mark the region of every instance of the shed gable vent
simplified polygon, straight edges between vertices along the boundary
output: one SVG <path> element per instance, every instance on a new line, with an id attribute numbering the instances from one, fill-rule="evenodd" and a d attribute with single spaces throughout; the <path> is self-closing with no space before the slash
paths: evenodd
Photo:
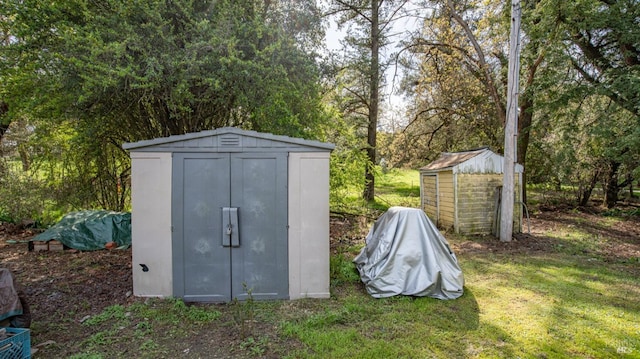
<path id="1" fill-rule="evenodd" d="M 232 147 L 236 148 L 241 146 L 241 137 L 237 135 L 222 135 L 224 136 L 220 136 L 220 147 Z"/>

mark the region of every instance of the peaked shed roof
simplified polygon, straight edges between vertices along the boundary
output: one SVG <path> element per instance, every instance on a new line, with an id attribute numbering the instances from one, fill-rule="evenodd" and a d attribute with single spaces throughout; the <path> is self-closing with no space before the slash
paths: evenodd
<path id="1" fill-rule="evenodd" d="M 480 148 L 480 149 L 458 152 L 445 152 L 441 153 L 440 157 L 420 169 L 421 172 L 435 172 L 451 170 L 455 173 L 503 173 L 503 167 L 504 157 L 495 153 L 487 148 Z M 523 172 L 523 166 L 517 163 L 515 167 L 515 172 L 519 173 Z"/>
<path id="2" fill-rule="evenodd" d="M 162 151 L 170 152 L 191 151 L 213 151 L 228 152 L 250 150 L 266 150 L 271 149 L 299 151 L 329 151 L 335 148 L 334 144 L 316 141 L 239 129 L 234 127 L 226 127 L 217 129 L 191 133 L 122 144 L 124 150 L 153 152 Z"/>

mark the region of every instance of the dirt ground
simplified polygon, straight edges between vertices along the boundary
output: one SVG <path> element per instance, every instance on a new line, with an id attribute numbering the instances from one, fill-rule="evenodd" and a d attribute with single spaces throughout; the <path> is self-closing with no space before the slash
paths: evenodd
<path id="1" fill-rule="evenodd" d="M 590 208 L 578 212 L 564 208 L 555 208 L 541 211 L 531 217 L 529 227 L 525 218 L 523 226 L 523 233 L 516 234 L 512 242 L 501 242 L 491 237 L 481 241 L 473 241 L 453 242 L 452 246 L 456 253 L 465 253 L 483 251 L 492 251 L 502 253 L 514 253 L 527 254 L 537 252 L 551 252 L 557 249 L 559 243 L 558 239 L 549 237 L 548 233 L 556 233 L 560 231 L 569 232 L 575 230 L 588 233 L 596 244 L 588 249 L 580 249 L 581 253 L 586 255 L 591 254 L 610 262 L 623 261 L 640 261 L 640 216 L 627 217 L 613 226 L 609 226 L 603 223 L 602 209 Z"/>
<path id="2" fill-rule="evenodd" d="M 70 355 L 65 349 L 85 336 L 81 322 L 89 316 L 98 314 L 106 307 L 118 304 L 125 305 L 141 299 L 132 296 L 131 250 L 106 250 L 87 252 L 68 250 L 57 252 L 37 252 L 28 250 L 27 241 L 37 233 L 33 230 L 0 223 L 0 267 L 6 267 L 13 271 L 27 296 L 31 308 L 33 325 L 31 336 L 32 344 L 39 352 L 34 356 L 43 358 Z M 487 251 L 499 253 L 528 253 L 553 251 L 558 241 L 546 235 L 551 232 L 567 230 L 575 226 L 597 238 L 608 238 L 593 249 L 594 254 L 612 261 L 640 261 L 640 216 L 629 217 L 612 227 L 603 224 L 603 218 L 599 210 L 578 211 L 559 208 L 553 208 L 537 212 L 530 220 L 531 233 L 517 235 L 513 242 L 502 243 L 495 239 L 478 237 L 470 240 L 449 239 L 451 246 L 459 257 Z M 363 244 L 370 223 L 358 218 L 334 217 L 331 222 L 332 253 L 340 252 L 345 246 L 352 247 Z M 211 351 L 212 346 L 220 348 L 220 343 L 231 343 L 236 349 L 240 339 L 229 334 L 227 327 L 223 326 L 208 332 L 205 338 L 196 336 L 198 342 L 182 344 L 187 348 L 200 348 L 211 357 L 249 357 L 250 353 L 237 352 L 232 353 L 219 350 Z M 294 342 L 288 343 L 280 342 L 275 329 L 263 328 L 275 345 L 296 346 Z M 52 330 L 55 326 L 37 323 L 59 323 L 64 330 Z M 278 353 L 267 350 L 263 357 L 278 357 Z M 39 332 L 33 328 L 47 328 L 46 332 Z M 523 229 L 527 232 L 526 221 Z"/>
<path id="3" fill-rule="evenodd" d="M 588 207 L 578 210 L 564 206 L 539 208 L 529 219 L 523 218 L 523 224 L 522 233 L 516 234 L 511 242 L 501 242 L 492 236 L 477 236 L 469 240 L 458 240 L 459 237 L 445 230 L 441 231 L 456 254 L 465 254 L 477 252 L 487 252 L 525 254 L 554 251 L 558 243 L 558 239 L 549 237 L 548 233 L 576 230 L 587 233 L 595 239 L 607 237 L 607 241 L 598 241 L 597 248 L 593 249 L 595 255 L 611 261 L 622 261 L 635 260 L 640 261 L 640 216 L 627 216 L 612 227 L 606 224 L 603 207 Z M 345 246 L 363 246 L 369 223 L 360 218 L 332 218 L 331 227 L 331 237 L 332 253 L 339 253 Z M 635 207 L 624 207 L 629 210 Z"/>

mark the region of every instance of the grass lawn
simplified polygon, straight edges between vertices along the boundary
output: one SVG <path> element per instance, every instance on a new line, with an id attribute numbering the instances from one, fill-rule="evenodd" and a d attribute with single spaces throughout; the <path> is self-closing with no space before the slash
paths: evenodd
<path id="1" fill-rule="evenodd" d="M 418 208 L 420 205 L 420 175 L 418 170 L 403 170 L 394 169 L 380 174 L 376 179 L 376 204 L 384 209 L 384 207 L 399 206 L 413 207 Z"/>
<path id="2" fill-rule="evenodd" d="M 559 253 L 509 254 L 474 251 L 462 252 L 458 256 L 466 279 L 465 294 L 456 300 L 444 301 L 428 298 L 395 297 L 386 299 L 373 299 L 366 294 L 356 274 L 349 273 L 335 289 L 333 300 L 313 304 L 314 311 L 296 310 L 291 313 L 306 313 L 301 316 L 292 315 L 281 322 L 283 334 L 298 338 L 307 345 L 304 350 L 293 353 L 289 357 L 328 358 L 516 358 L 570 358 L 574 357 L 595 358 L 640 357 L 640 281 L 638 277 L 638 263 L 613 264 L 590 258 Z M 449 236 L 454 248 L 466 242 L 466 238 Z M 348 261 L 333 261 L 342 266 L 351 266 Z M 293 306 L 306 307 L 309 303 L 297 302 Z M 333 272 L 348 273 L 347 268 Z"/>
<path id="3" fill-rule="evenodd" d="M 515 243 L 503 244 L 490 237 L 469 237 L 444 233 L 457 255 L 465 276 L 465 294 L 456 300 L 444 301 L 428 298 L 396 297 L 376 300 L 367 294 L 351 261 L 363 244 L 357 242 L 340 247 L 332 258 L 332 299 L 328 301 L 297 301 L 288 304 L 279 323 L 281 335 L 297 339 L 304 343 L 303 347 L 286 355 L 292 358 L 591 358 L 640 358 L 640 241 L 633 230 L 637 217 L 630 224 L 624 219 L 601 216 L 583 216 L 580 212 L 571 211 L 562 217 L 551 213 L 551 219 L 532 221 L 539 230 Z M 419 207 L 419 176 L 417 171 L 393 171 L 377 179 L 377 203 Z M 633 249 L 617 256 L 607 252 L 616 250 L 617 244 Z"/>

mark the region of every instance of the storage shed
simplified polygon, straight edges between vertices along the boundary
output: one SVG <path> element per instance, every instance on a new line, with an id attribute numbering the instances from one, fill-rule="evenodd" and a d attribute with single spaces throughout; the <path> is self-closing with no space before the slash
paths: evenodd
<path id="1" fill-rule="evenodd" d="M 124 144 L 123 148 L 130 151 L 132 166 L 132 252 L 134 295 L 145 297 L 180 297 L 187 301 L 220 302 L 247 298 L 249 290 L 253 299 L 294 299 L 306 297 L 329 298 L 329 157 L 334 145 L 320 142 L 243 130 L 231 127 Z"/>
<path id="2" fill-rule="evenodd" d="M 442 153 L 440 157 L 426 166 L 420 169 L 421 207 L 430 218 L 441 228 L 453 228 L 456 233 L 471 234 L 487 234 L 496 233 L 499 222 L 499 203 L 503 178 L 503 157 L 486 148 L 462 152 Z M 520 232 L 522 221 L 522 165 L 516 164 L 515 169 L 515 181 L 514 232 Z"/>

